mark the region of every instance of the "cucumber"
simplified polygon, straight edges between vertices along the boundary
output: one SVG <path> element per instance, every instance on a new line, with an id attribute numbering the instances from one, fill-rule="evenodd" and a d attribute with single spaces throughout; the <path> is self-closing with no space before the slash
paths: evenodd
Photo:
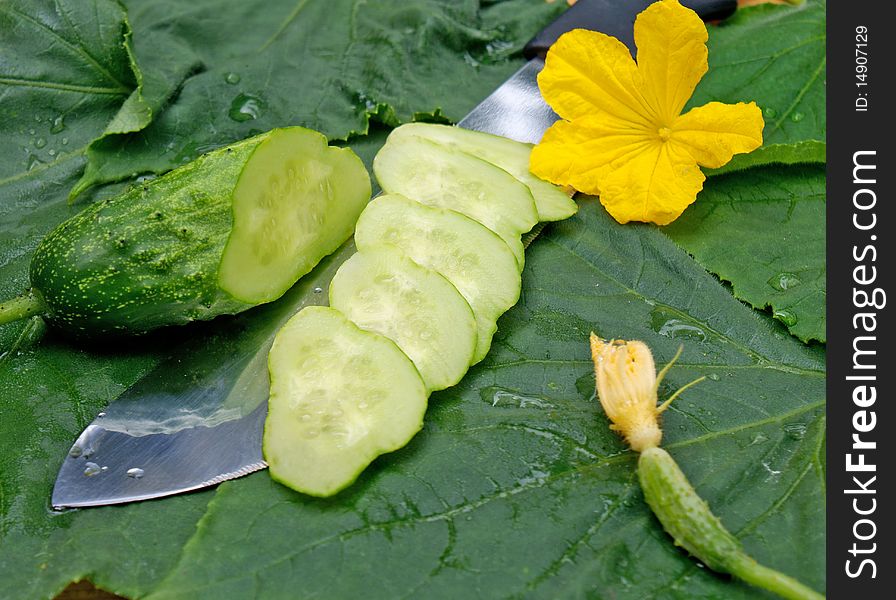
<path id="1" fill-rule="evenodd" d="M 363 331 L 333 308 L 312 306 L 302 310 L 289 320 L 277 334 L 269 355 L 271 390 L 263 438 L 263 454 L 274 479 L 298 491 L 315 496 L 330 496 L 351 484 L 369 463 L 378 456 L 404 446 L 421 427 L 427 404 L 427 391 L 414 365 L 394 343 L 379 334 Z"/>
<path id="2" fill-rule="evenodd" d="M 476 323 L 469 304 L 451 283 L 441 275 L 416 263 L 397 248 L 384 245 L 356 253 L 341 265 L 330 284 L 329 293 L 330 305 L 363 329 L 379 333 L 394 341 L 416 366 L 429 391 L 443 389 L 455 384 L 462 378 L 473 359 L 477 337 Z"/>
<path id="3" fill-rule="evenodd" d="M 355 220 L 369 198 L 370 180 L 361 162 L 344 150 L 322 150 L 323 135 L 297 127 L 268 132 L 207 154 L 186 165 L 107 200 L 94 204 L 60 225 L 41 242 L 33 255 L 30 272 L 31 290 L 18 299 L 0 305 L 0 324 L 38 313 L 51 325 L 79 337 L 139 332 L 239 312 L 275 298 L 349 236 Z M 292 165 L 313 162 L 333 165 L 331 177 L 343 180 L 303 196 L 292 192 L 287 198 L 295 202 L 293 215 L 310 206 L 311 219 L 293 218 L 282 199 L 270 197 L 271 188 L 307 189 L 308 181 L 329 181 L 328 177 L 312 178 L 291 170 Z M 264 240 L 247 236 L 253 217 L 257 215 L 282 217 L 287 225 L 268 228 Z M 252 266 L 256 256 L 274 257 L 278 251 L 291 256 L 276 256 L 276 269 Z M 288 146 L 296 148 L 295 156 L 284 149 Z M 232 204 L 237 189 L 239 208 Z M 305 159 L 303 152 L 311 152 L 311 161 Z M 333 212 L 322 216 L 324 208 Z"/>
<path id="4" fill-rule="evenodd" d="M 417 263 L 441 274 L 459 291 L 472 308 L 477 328 L 477 341 L 472 363 L 480 362 L 488 352 L 498 317 L 515 304 L 520 296 L 521 281 L 514 255 L 497 235 L 477 222 L 454 211 L 427 206 L 397 195 L 384 195 L 373 200 L 362 213 L 355 230 L 355 243 L 360 251 L 365 252 L 383 244 L 395 245 Z"/>
<path id="5" fill-rule="evenodd" d="M 499 235 L 514 253 L 521 268 L 524 262 L 524 249 L 520 237 L 539 221 L 532 195 L 528 188 L 507 172 L 472 155 L 413 136 L 406 136 L 393 140 L 391 136 L 374 159 L 374 171 L 382 189 L 388 193 L 396 193 L 429 205 L 455 210 L 477 221 Z"/>
<path id="6" fill-rule="evenodd" d="M 272 133 L 265 143 L 258 146 L 241 174 L 233 193 L 234 224 L 220 263 L 219 285 L 239 300 L 253 304 L 268 302 L 278 298 L 302 276 L 310 271 L 322 257 L 331 253 L 351 235 L 355 221 L 371 195 L 371 183 L 363 163 L 350 149 L 329 147 L 325 135 L 307 129 L 291 128 Z"/>
<path id="7" fill-rule="evenodd" d="M 529 188 L 533 196 L 538 214 L 539 221 L 556 221 L 568 218 L 577 212 L 577 205 L 562 188 L 551 183 L 538 178 L 529 171 L 529 161 L 533 145 L 490 134 L 452 126 L 424 123 L 408 123 L 397 128 L 390 134 L 390 139 L 396 142 L 406 137 L 411 136 L 427 139 L 442 145 L 466 152 L 497 166 L 514 176 Z"/>

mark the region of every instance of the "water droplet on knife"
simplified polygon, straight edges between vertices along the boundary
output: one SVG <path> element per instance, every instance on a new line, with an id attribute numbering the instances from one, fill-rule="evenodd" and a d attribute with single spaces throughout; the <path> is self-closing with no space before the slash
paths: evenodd
<path id="1" fill-rule="evenodd" d="M 89 477 L 97 475 L 102 472 L 101 468 L 97 463 L 91 462 L 87 462 L 83 471 L 84 475 Z"/>
<path id="2" fill-rule="evenodd" d="M 126 471 L 127 476 L 135 479 L 139 479 L 143 477 L 145 473 L 143 469 L 139 468 L 131 468 Z"/>

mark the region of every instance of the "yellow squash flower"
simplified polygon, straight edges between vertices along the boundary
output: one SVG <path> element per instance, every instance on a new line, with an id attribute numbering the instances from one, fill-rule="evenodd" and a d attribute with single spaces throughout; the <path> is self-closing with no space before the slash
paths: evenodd
<path id="1" fill-rule="evenodd" d="M 723 104 L 715 101 L 680 114 L 700 79 L 708 71 L 705 23 L 691 10 L 683 7 L 675 0 L 663 0 L 651 5 L 637 17 L 634 26 L 637 64 L 624 44 L 602 33 L 576 29 L 561 36 L 547 54 L 545 67 L 537 79 L 543 96 L 561 118 L 546 133 L 531 155 L 530 170 L 541 178 L 591 194 L 597 194 L 609 213 L 619 222 L 642 221 L 665 225 L 677 218 L 695 199 L 705 179 L 698 165 L 716 169 L 729 161 L 734 154 L 748 152 L 762 145 L 763 118 L 756 103 Z"/>
<path id="2" fill-rule="evenodd" d="M 706 378 L 701 377 L 681 387 L 661 405 L 657 406 L 657 395 L 659 386 L 668 371 L 680 355 L 682 348 L 661 371 L 657 374 L 651 351 L 645 343 L 635 340 L 605 340 L 592 332 L 590 336 L 590 347 L 595 370 L 595 376 L 598 399 L 611 422 L 610 428 L 622 435 L 632 449 L 639 452 L 658 446 L 663 435 L 658 421 L 660 416 L 681 392 Z"/>

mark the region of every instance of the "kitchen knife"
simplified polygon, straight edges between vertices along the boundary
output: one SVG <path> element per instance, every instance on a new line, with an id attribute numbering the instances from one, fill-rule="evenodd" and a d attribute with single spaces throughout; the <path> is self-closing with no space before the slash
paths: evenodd
<path id="1" fill-rule="evenodd" d="M 208 335 L 196 335 L 109 405 L 79 436 L 64 459 L 52 493 L 53 508 L 97 506 L 150 499 L 203 488 L 265 468 L 262 453 L 262 438 L 269 384 L 265 359 L 276 332 L 296 311 L 307 305 L 326 304 L 328 285 L 339 265 L 355 251 L 351 240 L 317 266 L 278 301 L 230 319 L 225 332 L 218 326 Z M 461 120 L 459 126 L 527 142 L 538 142 L 546 129 L 558 118 L 542 99 L 535 80 L 544 65 L 544 53 L 562 33 L 579 27 L 600 31 L 617 37 L 634 52 L 633 25 L 635 18 L 652 0 L 581 0 L 531 40 L 523 52 L 531 60 Z M 736 0 L 684 0 L 706 20 L 723 19 L 736 9 Z"/>

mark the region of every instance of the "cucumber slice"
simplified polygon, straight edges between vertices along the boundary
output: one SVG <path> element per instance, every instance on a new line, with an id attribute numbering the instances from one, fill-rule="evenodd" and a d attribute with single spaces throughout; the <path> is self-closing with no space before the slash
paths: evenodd
<path id="1" fill-rule="evenodd" d="M 434 391 L 454 385 L 462 378 L 472 361 L 477 340 L 475 319 L 469 304 L 451 283 L 437 272 L 419 265 L 397 248 L 384 245 L 357 253 L 340 266 L 330 285 L 329 294 L 330 304 L 363 329 L 379 333 L 394 341 L 415 364 L 429 390 Z"/>
<path id="2" fill-rule="evenodd" d="M 459 291 L 472 308 L 477 327 L 477 341 L 472 363 L 479 362 L 488 352 L 498 317 L 515 304 L 519 298 L 521 281 L 515 257 L 506 244 L 494 233 L 477 222 L 454 211 L 427 206 L 398 195 L 384 195 L 373 200 L 363 211 L 355 231 L 355 243 L 360 251 L 365 252 L 385 243 L 396 246 L 417 263 L 440 273 Z"/>
<path id="3" fill-rule="evenodd" d="M 370 178 L 361 160 L 349 149 L 328 147 L 326 137 L 317 132 L 299 127 L 278 130 L 256 148 L 240 175 L 233 193 L 233 227 L 221 260 L 219 274 L 219 286 L 241 301 L 256 304 L 275 300 L 327 255 L 331 253 L 350 236 L 355 222 L 371 194 Z"/>
<path id="4" fill-rule="evenodd" d="M 562 188 L 538 178 L 529 171 L 529 163 L 532 145 L 503 137 L 453 126 L 423 123 L 408 123 L 397 128 L 390 134 L 390 140 L 398 141 L 404 137 L 411 136 L 427 139 L 442 145 L 466 152 L 495 165 L 508 172 L 530 188 L 536 205 L 539 221 L 558 221 L 569 217 L 577 212 L 577 205 Z"/>
<path id="5" fill-rule="evenodd" d="M 513 251 L 520 266 L 524 264 L 524 249 L 519 237 L 539 222 L 531 192 L 528 188 L 507 172 L 472 155 L 440 145 L 428 140 L 408 135 L 394 141 L 390 138 L 374 159 L 374 171 L 383 190 L 388 193 L 397 193 L 426 204 L 455 210 L 479 222 L 499 235 Z"/>
<path id="6" fill-rule="evenodd" d="M 278 332 L 269 355 L 271 390 L 263 440 L 263 454 L 274 479 L 298 491 L 315 496 L 330 496 L 350 485 L 367 465 L 379 455 L 399 449 L 406 444 L 421 427 L 427 403 L 427 391 L 413 363 L 389 340 L 378 334 L 362 331 L 335 309 L 313 306 L 301 310 Z"/>

